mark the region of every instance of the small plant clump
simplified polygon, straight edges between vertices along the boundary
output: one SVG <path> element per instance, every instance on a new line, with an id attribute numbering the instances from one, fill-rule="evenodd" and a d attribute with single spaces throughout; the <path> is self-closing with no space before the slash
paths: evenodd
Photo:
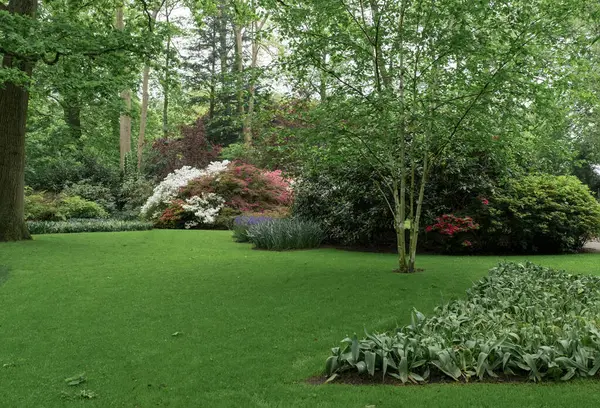
<path id="1" fill-rule="evenodd" d="M 490 270 L 489 276 L 480 280 L 468 291 L 466 299 L 453 301 L 436 308 L 432 316 L 427 317 L 415 310 L 412 314 L 411 324 L 397 329 L 394 333 L 368 334 L 362 341 L 355 336 L 342 340 L 342 347 L 335 347 L 326 362 L 326 371 L 331 379 L 344 372 L 353 371 L 366 375 L 391 376 L 403 382 L 423 383 L 433 378 L 445 377 L 458 381 L 502 377 L 519 377 L 533 381 L 552 380 L 567 380 L 577 377 L 594 377 L 600 368 L 600 276 L 577 276 L 531 264 L 503 263 Z"/>
<path id="2" fill-rule="evenodd" d="M 269 221 L 259 222 L 249 227 L 246 234 L 250 242 L 254 244 L 255 248 L 260 249 L 282 251 L 280 250 L 309 249 L 319 247 L 323 241 L 325 236 L 324 232 L 318 223 L 310 221 L 306 221 L 298 219 L 274 219 Z"/>

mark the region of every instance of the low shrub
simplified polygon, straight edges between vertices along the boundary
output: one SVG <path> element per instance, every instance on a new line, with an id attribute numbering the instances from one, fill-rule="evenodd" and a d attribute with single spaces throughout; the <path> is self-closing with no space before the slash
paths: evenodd
<path id="1" fill-rule="evenodd" d="M 41 192 L 34 193 L 31 189 L 26 188 L 25 197 L 25 220 L 37 220 L 42 221 L 57 220 L 61 219 L 58 212 L 58 207 L 55 196 Z"/>
<path id="2" fill-rule="evenodd" d="M 115 212 L 117 204 L 116 203 L 116 199 L 109 187 L 92 181 L 88 179 L 84 180 L 81 180 L 75 183 L 69 183 L 62 191 L 63 196 L 78 196 L 89 201 L 95 202 L 108 212 L 111 213 Z"/>
<path id="3" fill-rule="evenodd" d="M 490 270 L 489 276 L 480 280 L 468 291 L 466 299 L 453 301 L 436 308 L 432 316 L 427 317 L 415 310 L 412 314 L 411 324 L 397 329 L 393 333 L 369 334 L 361 341 L 355 336 L 342 340 L 342 347 L 335 347 L 326 363 L 326 374 L 333 375 L 356 370 L 359 374 L 391 376 L 405 382 L 421 383 L 431 378 L 448 377 L 455 380 L 483 379 L 487 377 L 518 376 L 534 381 L 549 379 L 568 380 L 575 377 L 594 377 L 600 368 L 600 331 L 597 318 L 600 313 L 600 276 L 576 276 L 531 264 L 504 263 Z"/>
<path id="4" fill-rule="evenodd" d="M 62 221 L 74 218 L 104 218 L 108 217 L 107 211 L 95 202 L 84 199 L 78 196 L 66 196 L 61 194 L 57 195 L 44 192 L 33 192 L 27 188 L 25 198 L 25 219 L 31 221 Z"/>
<path id="5" fill-rule="evenodd" d="M 78 196 L 64 196 L 59 198 L 58 202 L 57 202 L 59 218 L 66 220 L 76 218 L 82 219 L 101 218 L 107 218 L 108 214 L 107 211 L 95 202 L 84 199 Z"/>
<path id="6" fill-rule="evenodd" d="M 587 241 L 600 235 L 600 205 L 590 192 L 588 187 L 573 176 L 531 175 L 523 178 L 511 180 L 509 184 L 490 199 L 479 219 L 482 229 L 481 239 L 484 247 L 490 252 L 560 253 L 579 251 Z"/>
<path id="7" fill-rule="evenodd" d="M 270 221 L 260 222 L 250 226 L 247 231 L 247 236 L 250 242 L 254 244 L 255 248 L 270 250 L 281 250 L 304 249 L 316 248 L 321 245 L 325 235 L 319 224 L 311 221 L 306 221 L 298 219 L 275 219 Z"/>
<path id="8" fill-rule="evenodd" d="M 154 186 L 150 181 L 138 175 L 134 175 L 125 177 L 118 190 L 117 196 L 120 210 L 115 215 L 120 218 L 133 220 L 139 218 L 140 211 L 142 207 L 148 199 L 153 193 Z"/>
<path id="9" fill-rule="evenodd" d="M 152 223 L 140 221 L 130 221 L 89 219 L 81 220 L 74 219 L 67 221 L 28 221 L 27 224 L 30 234 L 37 234 L 66 233 L 93 232 L 106 232 L 129 231 L 147 230 L 152 229 Z"/>

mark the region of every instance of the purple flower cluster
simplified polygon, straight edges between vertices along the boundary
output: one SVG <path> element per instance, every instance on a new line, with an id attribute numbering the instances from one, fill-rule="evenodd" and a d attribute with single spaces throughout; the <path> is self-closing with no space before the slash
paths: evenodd
<path id="1" fill-rule="evenodd" d="M 264 222 L 272 221 L 274 219 L 273 218 L 265 216 L 237 216 L 234 220 L 234 225 L 239 226 L 247 226 L 260 224 Z"/>

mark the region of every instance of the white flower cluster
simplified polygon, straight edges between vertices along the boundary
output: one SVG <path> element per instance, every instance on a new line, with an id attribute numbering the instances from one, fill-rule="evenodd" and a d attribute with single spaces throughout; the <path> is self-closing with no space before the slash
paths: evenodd
<path id="1" fill-rule="evenodd" d="M 218 174 L 222 172 L 226 169 L 230 162 L 227 160 L 220 162 L 211 162 L 206 168 L 201 170 L 189 166 L 185 166 L 171 173 L 155 188 L 152 196 L 147 201 L 141 209 L 141 215 L 146 218 L 150 218 L 154 219 L 160 216 L 160 207 L 169 204 L 172 199 L 175 198 L 181 188 L 186 186 L 192 180 L 200 177 Z"/>
<path id="2" fill-rule="evenodd" d="M 186 222 L 185 228 L 188 229 L 197 225 L 200 223 L 205 224 L 213 224 L 220 210 L 223 208 L 225 201 L 222 197 L 214 193 L 202 193 L 202 196 L 193 196 L 185 201 L 187 202 L 181 207 L 187 212 L 193 213 L 196 218 L 195 220 Z"/>

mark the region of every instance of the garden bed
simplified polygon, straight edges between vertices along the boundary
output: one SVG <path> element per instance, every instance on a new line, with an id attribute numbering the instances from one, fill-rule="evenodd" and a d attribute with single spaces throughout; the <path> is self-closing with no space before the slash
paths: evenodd
<path id="1" fill-rule="evenodd" d="M 355 336 L 342 340 L 342 346 L 334 348 L 326 363 L 326 371 L 331 382 L 341 376 L 342 381 L 356 381 L 347 373 L 357 373 L 361 376 L 381 379 L 387 375 L 404 383 L 424 383 L 444 378 L 456 381 L 515 379 L 538 381 L 547 379 L 568 380 L 577 377 L 595 377 L 600 368 L 600 277 L 576 276 L 530 264 L 503 263 L 491 270 L 489 276 L 482 279 L 469 290 L 465 300 L 456 300 L 436 308 L 432 316 L 428 318 L 414 309 L 410 324 L 396 329 L 394 333 L 366 334 L 366 339 L 360 340 Z"/>

